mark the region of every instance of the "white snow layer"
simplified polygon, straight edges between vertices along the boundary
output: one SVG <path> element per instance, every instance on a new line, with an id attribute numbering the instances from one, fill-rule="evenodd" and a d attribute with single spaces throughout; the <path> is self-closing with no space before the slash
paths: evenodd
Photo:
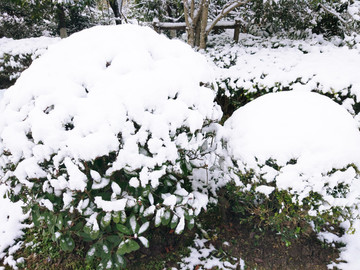
<path id="1" fill-rule="evenodd" d="M 316 93 L 300 90 L 289 91 L 266 94 L 258 98 L 237 110 L 226 122 L 224 126 L 229 132 L 229 149 L 232 156 L 253 167 L 258 163 L 262 164 L 270 158 L 277 160 L 279 166 L 283 166 L 292 159 L 297 159 L 297 164 L 292 166 L 296 171 L 308 174 L 325 173 L 335 168 L 341 168 L 353 163 L 360 167 L 360 134 L 356 123 L 350 114 L 342 107 L 327 97 Z"/>
<path id="2" fill-rule="evenodd" d="M 31 38 L 16 40 L 9 38 L 4 37 L 0 39 L 0 58 L 2 58 L 4 54 L 16 55 L 25 54 L 31 54 L 35 57 L 40 55 L 46 50 L 49 45 L 56 43 L 61 39 L 59 38 L 45 37 Z"/>
<path id="3" fill-rule="evenodd" d="M 23 221 L 28 217 L 23 213 L 21 206 L 23 205 L 21 202 L 13 203 L 7 198 L 4 198 L 5 192 L 6 194 L 7 189 L 5 185 L 0 184 L 0 260 L 5 256 L 5 249 L 15 244 L 15 240 L 23 235 L 23 231 L 27 226 L 21 223 Z"/>
<path id="4" fill-rule="evenodd" d="M 344 171 L 339 171 L 333 174 L 328 174 L 334 169 L 345 169 L 350 163 L 360 167 L 360 134 L 355 121 L 345 109 L 327 97 L 316 93 L 300 90 L 289 91 L 267 94 L 258 98 L 237 110 L 224 124 L 227 135 L 229 153 L 236 160 L 259 173 L 261 169 L 258 165 L 264 165 L 267 160 L 272 159 L 282 168 L 276 175 L 272 174 L 273 179 L 267 179 L 268 183 L 275 180 L 277 187 L 300 195 L 300 201 L 312 191 L 324 194 L 330 205 L 344 207 L 354 204 L 360 192 L 355 190 L 345 200 L 341 198 L 334 199 L 326 193 L 325 182 L 331 188 L 342 182 L 353 187 L 357 182 L 355 170 L 351 167 Z M 295 164 L 288 164 L 292 160 L 296 161 Z"/>

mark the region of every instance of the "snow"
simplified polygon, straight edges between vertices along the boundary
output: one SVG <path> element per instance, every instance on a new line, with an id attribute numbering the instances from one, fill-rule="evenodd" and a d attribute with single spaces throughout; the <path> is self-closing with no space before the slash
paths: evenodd
<path id="1" fill-rule="evenodd" d="M 4 38 L 0 40 L 0 53 L 22 54 L 28 52 L 42 55 L 49 44 L 56 43 L 21 76 L 15 86 L 5 91 L 0 89 L 0 151 L 11 148 L 11 160 L 0 160 L 0 168 L 8 161 L 15 162 L 21 161 L 15 173 L 26 184 L 30 186 L 29 177 L 45 175 L 38 163 L 54 156 L 55 165 L 65 164 L 70 174 L 48 180 L 57 195 L 62 194 L 65 206 L 71 205 L 74 190 L 85 190 L 87 178 L 80 170 L 79 160 L 90 160 L 118 149 L 117 134 L 121 131 L 124 144 L 108 174 L 124 167 L 130 170 L 142 168 L 139 178 L 132 178 L 129 185 L 136 187 L 151 184 L 154 189 L 159 185 L 158 179 L 167 172 L 165 167 L 155 170 L 165 160 L 175 162 L 178 157 L 176 151 L 177 147 L 197 149 L 197 144 L 190 145 L 186 134 L 179 135 L 174 143 L 171 138 L 177 128 L 186 125 L 192 132 L 202 127 L 204 119 L 219 119 L 221 112 L 213 106 L 214 93 L 204 88 L 194 86 L 200 80 L 210 82 L 215 74 L 203 58 L 178 41 L 169 41 L 164 37 L 155 35 L 150 29 L 131 26 L 97 27 L 74 35 L 66 40 L 44 38 L 16 41 Z M 228 150 L 239 165 L 253 167 L 269 183 L 275 180 L 278 187 L 306 196 L 311 189 L 324 194 L 324 184 L 333 187 L 342 182 L 350 185 L 350 191 L 346 198 L 325 197 L 329 204 L 342 207 L 358 203 L 360 185 L 355 170 L 347 165 L 353 163 L 360 167 L 360 151 L 359 116 L 355 116 L 350 103 L 338 105 L 325 96 L 311 92 L 315 89 L 331 93 L 347 89 L 360 100 L 360 47 L 339 47 L 320 39 L 311 41 L 270 41 L 267 46 L 251 44 L 252 40 L 240 35 L 242 44 L 228 53 L 236 55 L 236 64 L 229 68 L 217 70 L 219 77 L 231 77 L 236 87 L 255 91 L 254 84 L 272 88 L 277 82 L 290 87 L 293 91 L 267 94 L 241 108 L 225 123 L 223 132 L 228 144 Z M 22 212 L 21 203 L 13 203 L 3 196 L 8 186 L 0 182 L 0 259 L 5 257 L 7 248 L 16 246 L 27 226 L 22 223 L 28 216 Z M 333 235 L 319 235 L 325 239 L 344 242 L 346 246 L 341 249 L 340 259 L 347 262 L 329 265 L 349 270 L 358 269 L 360 264 L 360 229 L 353 234 L 347 233 L 340 238 Z M 181 269 L 192 268 L 201 263 L 205 268 L 217 267 L 224 268 L 224 263 L 210 255 L 216 248 L 206 245 L 206 240 L 197 239 L 189 257 L 183 260 Z M 176 210 L 177 196 L 182 196 L 184 201 L 193 206 L 196 215 L 209 203 L 208 195 L 197 192 L 189 193 L 179 186 L 175 192 L 164 198 L 164 205 Z M 120 186 L 112 182 L 112 202 L 95 197 L 95 206 L 107 212 L 124 210 L 129 199 L 122 197 Z M 101 188 L 110 181 L 95 171 L 90 172 L 95 181 L 93 188 Z M 155 214 L 159 222 L 164 209 L 156 209 L 151 193 L 148 198 L 152 205 L 145 210 L 145 214 Z M 275 159 L 282 167 L 279 172 L 268 166 L 257 167 L 270 158 Z M 257 191 L 269 196 L 274 188 L 264 185 L 257 187 Z M 139 152 L 138 146 L 146 143 L 153 158 Z M 96 213 L 92 213 L 87 223 L 97 229 Z M 183 231 L 186 221 L 181 217 L 176 232 Z M 45 207 L 52 209 L 51 201 L 41 200 Z M 334 168 L 345 169 L 335 173 L 327 174 Z M 360 228 L 360 220 L 356 220 L 353 228 Z M 7 259 L 10 265 L 16 265 L 9 255 Z M 64 130 L 66 124 L 71 124 L 74 129 Z M 140 228 L 139 233 L 147 229 L 146 223 Z M 142 126 L 138 132 L 133 122 Z M 347 231 L 350 226 L 345 221 L 343 226 Z M 287 164 L 290 159 L 296 160 L 296 164 Z M 34 141 L 27 140 L 30 131 Z M 1 182 L 7 177 L 0 172 Z M 211 259 L 199 262 L 200 257 Z M 148 240 L 140 238 L 145 246 Z M 230 269 L 237 265 L 227 264 Z"/>
<path id="2" fill-rule="evenodd" d="M 124 210 L 127 202 L 127 199 L 122 199 L 118 200 L 110 201 L 103 200 L 100 196 L 96 196 L 98 197 L 95 197 L 95 203 L 97 206 L 97 207 L 102 209 L 107 212 L 116 211 L 120 211 Z"/>
<path id="3" fill-rule="evenodd" d="M 341 269 L 352 270 L 357 270 L 359 267 L 360 242 L 360 241 L 360 220 L 356 220 L 358 221 L 355 221 L 354 228 L 358 228 L 357 229 L 354 233 L 355 234 L 348 233 L 338 240 L 346 244 L 346 246 L 345 247 L 341 249 L 340 257 L 339 259 L 344 261 L 337 264 L 333 264 L 333 266 L 335 266 Z M 345 230 L 349 228 L 349 224 L 345 224 L 344 226 Z"/>
<path id="4" fill-rule="evenodd" d="M 204 239 L 201 239 L 197 236 L 194 241 L 194 247 L 190 247 L 190 255 L 182 259 L 180 265 L 179 269 L 215 269 L 213 268 L 222 269 L 239 269 L 243 270 L 245 267 L 243 260 L 240 259 L 240 261 L 236 263 L 231 263 L 227 261 L 223 261 L 219 258 L 215 257 L 215 253 L 218 252 L 212 244 L 207 244 L 208 240 Z M 236 261 L 235 257 L 233 261 Z"/>
<path id="5" fill-rule="evenodd" d="M 258 98 L 237 110 L 226 122 L 224 126 L 229 132 L 229 147 L 231 155 L 252 167 L 256 166 L 257 162 L 262 163 L 271 158 L 277 160 L 279 166 L 284 166 L 292 159 L 297 159 L 297 164 L 292 166 L 293 170 L 309 174 L 318 172 L 323 173 L 327 172 L 334 168 L 342 168 L 349 164 L 354 163 L 360 167 L 360 135 L 356 123 L 350 114 L 342 107 L 329 98 L 319 94 L 302 90 L 289 91 L 266 94 Z"/>
<path id="6" fill-rule="evenodd" d="M 24 235 L 23 230 L 27 228 L 27 225 L 21 223 L 28 217 L 28 215 L 23 213 L 22 209 L 23 203 L 20 201 L 16 203 L 12 203 L 8 198 L 4 198 L 5 193 L 6 195 L 7 190 L 6 186 L 0 183 L 0 240 L 0 259 L 4 258 L 6 254 L 6 249 L 16 244 L 16 240 Z"/>
<path id="7" fill-rule="evenodd" d="M 60 38 L 46 37 L 31 38 L 16 40 L 9 38 L 4 37 L 0 39 L 0 58 L 2 58 L 5 53 L 10 55 L 31 54 L 36 57 L 44 53 L 49 45 L 54 44 L 60 41 Z"/>

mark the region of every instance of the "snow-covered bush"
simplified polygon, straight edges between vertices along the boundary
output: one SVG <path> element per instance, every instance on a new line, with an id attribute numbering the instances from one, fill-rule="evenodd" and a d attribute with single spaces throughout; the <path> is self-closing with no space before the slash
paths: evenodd
<path id="1" fill-rule="evenodd" d="M 211 142 L 207 128 L 222 115 L 220 108 L 213 102 L 215 93 L 204 85 L 212 80 L 212 72 L 205 58 L 180 41 L 172 41 L 148 28 L 130 25 L 119 26 L 95 27 L 78 33 L 50 47 L 44 55 L 34 61 L 30 68 L 23 72 L 16 84 L 7 90 L 0 104 L 0 178 L 13 188 L 12 199 L 24 199 L 29 205 L 35 226 L 44 226 L 65 252 L 74 248 L 76 238 L 90 243 L 87 259 L 101 258 L 99 268 L 117 268 L 124 265 L 123 255 L 139 248 L 140 243 L 147 247 L 149 243 L 144 234 L 152 226 L 168 225 L 179 235 L 186 227 L 193 228 L 194 219 L 207 204 L 209 198 L 196 190 L 191 173 L 195 163 L 201 167 L 201 160 Z"/>
<path id="2" fill-rule="evenodd" d="M 14 84 L 17 79 L 20 75 L 22 71 L 29 67 L 32 61 L 44 53 L 49 45 L 58 41 L 59 39 L 55 38 L 41 37 L 39 38 L 31 38 L 19 40 L 15 40 L 7 38 L 0 39 L 0 89 L 4 89 Z"/>
<path id="3" fill-rule="evenodd" d="M 359 39 L 348 37 L 352 42 L 350 48 L 345 41 L 337 40 L 330 42 L 324 40 L 321 36 L 315 35 L 305 40 L 294 40 L 274 38 L 265 39 L 242 33 L 239 44 L 226 44 L 208 49 L 207 55 L 221 70 L 217 79 L 218 89 L 217 99 L 223 110 L 225 115 L 230 116 L 235 109 L 266 93 L 297 89 L 303 89 L 320 93 L 329 97 L 334 101 L 342 105 L 354 116 L 358 115 L 360 111 L 360 81 L 357 75 L 360 70 L 355 62 L 360 60 L 358 45 Z"/>
<path id="4" fill-rule="evenodd" d="M 360 177 L 358 169 L 360 164 L 360 133 L 354 120 L 344 108 L 322 95 L 302 90 L 294 90 L 285 92 L 271 93 L 258 98 L 239 109 L 225 122 L 225 142 L 232 161 L 233 184 L 229 186 L 229 196 L 237 212 L 247 221 L 255 220 L 254 224 L 262 229 L 266 228 L 280 233 L 288 241 L 310 229 L 309 224 L 317 231 L 335 228 L 343 221 L 352 221 L 357 218 L 357 210 L 360 204 Z"/>

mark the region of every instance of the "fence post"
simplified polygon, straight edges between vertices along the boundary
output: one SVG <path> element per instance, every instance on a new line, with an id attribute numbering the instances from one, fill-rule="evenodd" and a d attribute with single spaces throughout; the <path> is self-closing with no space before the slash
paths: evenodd
<path id="1" fill-rule="evenodd" d="M 171 29 L 173 30 L 170 30 L 170 37 L 172 38 L 176 38 L 177 36 L 177 31 L 175 29 Z"/>
<path id="2" fill-rule="evenodd" d="M 156 32 L 160 34 L 161 33 L 161 29 L 159 24 L 161 24 L 157 21 L 153 21 L 152 25 L 153 23 L 153 28 Z"/>
<path id="3" fill-rule="evenodd" d="M 233 38 L 236 43 L 238 43 L 239 39 L 240 29 L 241 25 L 241 21 L 239 20 L 235 20 L 234 31 L 234 36 Z"/>

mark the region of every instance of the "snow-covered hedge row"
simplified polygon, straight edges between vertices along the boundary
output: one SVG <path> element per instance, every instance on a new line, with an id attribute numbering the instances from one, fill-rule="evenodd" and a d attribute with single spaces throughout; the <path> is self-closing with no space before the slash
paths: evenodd
<path id="1" fill-rule="evenodd" d="M 240 44 L 218 46 L 208 52 L 209 57 L 222 69 L 221 74 L 217 79 L 219 88 L 218 93 L 218 100 L 222 104 L 225 115 L 250 101 L 266 93 L 286 90 L 301 89 L 318 92 L 328 96 L 336 102 L 342 105 L 354 116 L 360 112 L 360 81 L 357 75 L 360 71 L 359 66 L 352 64 L 360 60 L 360 52 L 359 48 L 360 40 L 359 36 L 350 36 L 343 40 L 326 41 L 320 36 L 315 35 L 305 40 L 291 40 L 274 38 L 266 39 L 242 33 L 240 37 Z"/>
<path id="2" fill-rule="evenodd" d="M 32 38 L 19 40 L 15 40 L 7 38 L 0 38 L 0 89 L 4 89 L 14 84 L 16 80 L 20 75 L 22 71 L 29 67 L 32 61 L 44 53 L 49 45 L 58 41 L 60 39 L 56 38 L 40 37 L 42 38 Z"/>
<path id="3" fill-rule="evenodd" d="M 149 243 L 144 235 L 149 227 L 164 225 L 171 227 L 178 235 L 186 227 L 193 228 L 194 219 L 207 204 L 208 196 L 193 188 L 191 173 L 195 162 L 202 167 L 201 158 L 211 146 L 210 134 L 206 131 L 212 122 L 217 122 L 222 114 L 219 106 L 214 104 L 214 91 L 202 85 L 212 81 L 212 72 L 205 58 L 180 41 L 171 41 L 148 28 L 129 25 L 119 27 L 97 27 L 80 32 L 53 46 L 27 70 L 21 76 L 15 85 L 7 90 L 0 104 L 1 117 L 0 122 L 0 155 L 1 179 L 13 187 L 12 197 L 26 200 L 31 207 L 33 223 L 37 226 L 45 223 L 54 240 L 66 251 L 73 250 L 75 236 L 92 243 L 87 256 L 90 261 L 95 257 L 102 258 L 99 268 L 111 265 L 117 269 L 124 264 L 123 255 L 139 248 L 141 244 L 147 247 Z"/>

